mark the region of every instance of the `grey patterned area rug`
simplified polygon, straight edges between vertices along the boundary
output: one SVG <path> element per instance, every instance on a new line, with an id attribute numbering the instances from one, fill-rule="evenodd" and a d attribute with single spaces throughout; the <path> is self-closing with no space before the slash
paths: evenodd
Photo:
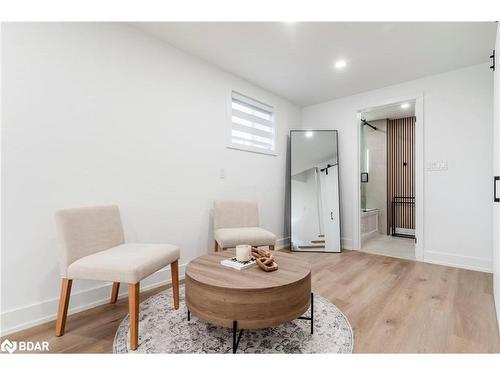
<path id="1" fill-rule="evenodd" d="M 232 353 L 232 330 L 212 325 L 192 316 L 191 321 L 187 322 L 187 312 L 184 301 L 184 289 L 181 285 L 181 305 L 179 310 L 173 309 L 172 289 L 154 295 L 140 304 L 139 329 L 139 346 L 136 352 L 131 353 Z M 274 328 L 255 330 L 244 330 L 238 348 L 238 353 L 352 353 L 353 347 L 353 334 L 349 321 L 335 305 L 315 293 L 314 302 L 314 334 L 310 335 L 310 321 L 304 320 L 296 320 Z M 116 333 L 113 345 L 113 353 L 130 353 L 128 342 L 129 328 L 128 315 L 121 323 Z M 309 311 L 303 315 L 309 316 Z"/>

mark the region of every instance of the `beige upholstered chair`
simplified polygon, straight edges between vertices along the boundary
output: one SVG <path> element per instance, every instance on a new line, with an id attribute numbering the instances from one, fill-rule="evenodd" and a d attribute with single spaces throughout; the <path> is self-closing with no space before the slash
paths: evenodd
<path id="1" fill-rule="evenodd" d="M 174 303 L 174 308 L 179 309 L 179 288 L 178 261 L 180 254 L 179 247 L 167 244 L 146 244 L 124 243 L 124 237 L 119 210 L 117 206 L 102 206 L 98 207 L 77 208 L 61 210 L 56 212 L 56 222 L 61 251 L 61 270 L 62 280 L 61 291 L 56 328 L 56 336 L 63 336 L 73 278 L 113 282 L 111 297 L 111 303 L 115 303 L 117 299 L 120 283 L 128 283 L 128 288 L 130 331 L 130 349 L 135 350 L 138 344 L 139 290 L 141 280 L 162 268 L 170 264 L 171 268 Z"/>
<path id="2" fill-rule="evenodd" d="M 240 244 L 245 244 L 255 246 L 269 246 L 269 250 L 273 250 L 276 242 L 276 236 L 272 233 L 259 227 L 259 220 L 258 207 L 256 202 L 233 201 L 214 201 L 214 230 L 215 246 L 214 251 L 218 251 L 219 247 L 223 250 L 228 248 L 232 248 Z"/>

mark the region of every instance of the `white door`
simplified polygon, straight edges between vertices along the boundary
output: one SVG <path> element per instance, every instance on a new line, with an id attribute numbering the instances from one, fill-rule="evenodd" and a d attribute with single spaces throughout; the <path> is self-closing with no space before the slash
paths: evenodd
<path id="1" fill-rule="evenodd" d="M 323 205 L 323 223 L 325 239 L 325 251 L 330 252 L 341 252 L 340 229 L 339 195 L 338 187 L 339 185 L 338 177 L 338 164 L 329 168 L 328 169 L 328 174 L 322 172 L 320 176 L 321 186 L 321 190 Z"/>
<path id="2" fill-rule="evenodd" d="M 496 53 L 496 69 L 494 73 L 494 153 L 493 151 L 494 159 L 493 163 L 494 167 L 494 176 L 500 176 L 500 63 L 500 26 L 498 26 L 497 31 L 496 43 L 495 47 Z M 494 272 L 494 289 L 495 301 L 497 312 L 497 321 L 500 325 L 500 201 L 494 201 L 493 204 L 493 220 Z M 494 181 L 494 190 L 496 190 L 496 200 L 500 197 L 500 181 Z"/>

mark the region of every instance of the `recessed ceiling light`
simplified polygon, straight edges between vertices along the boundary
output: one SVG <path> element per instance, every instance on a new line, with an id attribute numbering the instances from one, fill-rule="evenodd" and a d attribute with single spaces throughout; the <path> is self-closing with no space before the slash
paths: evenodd
<path id="1" fill-rule="evenodd" d="M 311 131 L 307 131 L 305 134 L 305 136 L 309 138 L 313 136 L 313 132 Z"/>
<path id="2" fill-rule="evenodd" d="M 408 103 L 402 103 L 400 107 L 403 109 L 405 109 L 409 108 L 410 104 Z"/>
<path id="3" fill-rule="evenodd" d="M 336 61 L 334 65 L 336 69 L 342 69 L 346 67 L 347 63 L 345 60 L 340 60 Z"/>

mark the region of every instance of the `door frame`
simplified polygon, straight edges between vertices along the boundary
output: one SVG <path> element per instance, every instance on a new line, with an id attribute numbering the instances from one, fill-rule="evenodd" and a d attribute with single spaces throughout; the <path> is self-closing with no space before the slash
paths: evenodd
<path id="1" fill-rule="evenodd" d="M 500 331 L 500 231 L 499 227 L 500 221 L 500 202 L 493 202 L 492 208 L 493 220 L 493 271 L 494 293 L 497 318 L 499 333 Z M 494 138 L 493 149 L 493 175 L 500 175 L 500 97 L 500 73 L 497 65 L 493 73 L 494 76 L 493 81 L 494 87 L 493 96 L 494 100 L 493 117 L 493 134 Z M 495 48 L 496 53 L 500 53 L 500 25 L 497 25 Z M 495 180 L 493 184 L 499 184 Z"/>
<path id="2" fill-rule="evenodd" d="M 423 93 L 417 93 L 402 96 L 383 99 L 368 103 L 356 112 L 356 161 L 354 191 L 353 196 L 355 197 L 353 207 L 354 212 L 353 219 L 353 249 L 361 251 L 361 184 L 360 180 L 361 168 L 360 162 L 361 156 L 361 128 L 360 124 L 361 114 L 377 107 L 385 106 L 406 101 L 415 101 L 415 115 L 416 119 L 415 126 L 415 204 L 415 233 L 417 240 L 415 247 L 415 258 L 420 261 L 424 261 L 424 176 L 425 172 L 424 155 L 424 110 Z"/>

